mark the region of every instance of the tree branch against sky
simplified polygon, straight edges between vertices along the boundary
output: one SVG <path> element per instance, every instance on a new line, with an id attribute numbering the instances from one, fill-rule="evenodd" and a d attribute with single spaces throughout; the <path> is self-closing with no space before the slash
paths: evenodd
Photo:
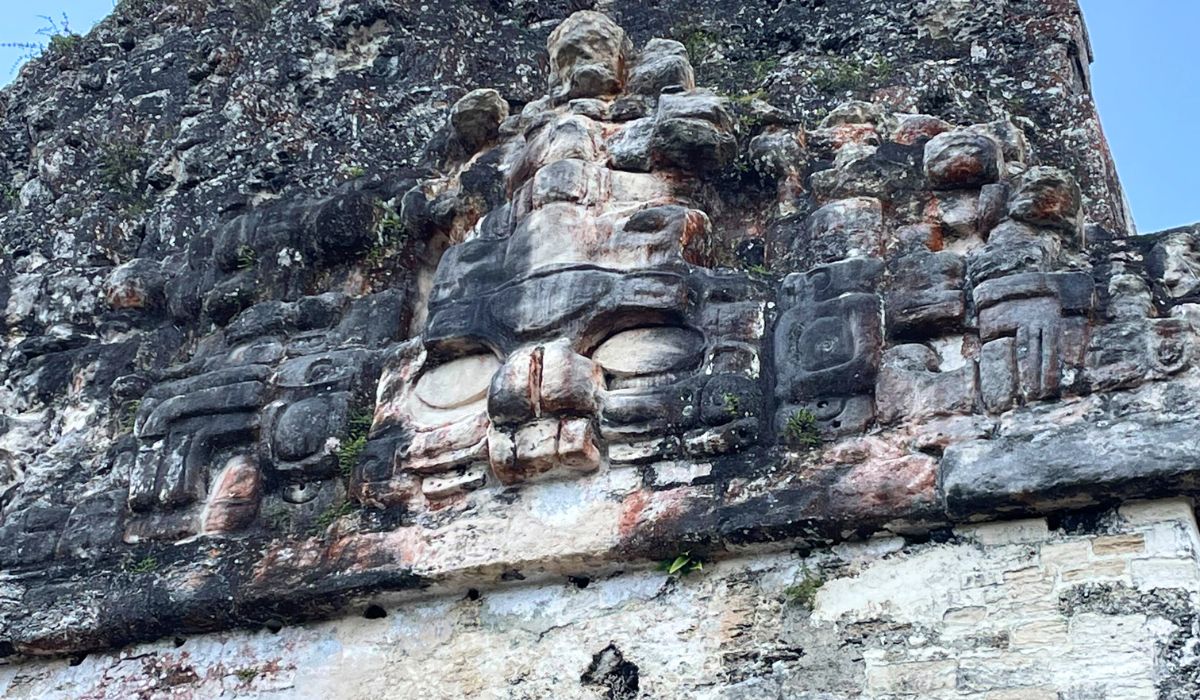
<path id="1" fill-rule="evenodd" d="M 1191 137 L 1193 117 L 1200 112 L 1200 72 L 1193 70 L 1195 61 L 1192 50 L 1195 28 L 1200 26 L 1200 4 L 1194 0 L 1152 0 L 1143 4 L 1122 0 L 1081 0 L 1094 47 L 1093 86 L 1103 123 L 1140 232 L 1151 232 L 1200 221 L 1200 204 L 1195 192 L 1200 191 L 1200 172 L 1193 165 L 1200 153 L 1200 145 Z M 0 42 L 49 43 L 47 16 L 61 25 L 64 12 L 71 30 L 83 34 L 113 9 L 114 0 L 63 0 L 45 3 L 5 3 L 0 10 Z M 15 67 L 30 50 L 23 47 L 0 48 L 0 86 L 9 82 L 18 74 Z"/>

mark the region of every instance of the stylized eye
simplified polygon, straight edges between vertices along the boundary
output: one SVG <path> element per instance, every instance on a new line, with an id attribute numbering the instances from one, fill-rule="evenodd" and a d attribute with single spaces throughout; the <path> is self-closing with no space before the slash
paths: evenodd
<path id="1" fill-rule="evenodd" d="M 491 379 L 501 365 L 497 358 L 490 354 L 477 354 L 448 362 L 424 373 L 417 382 L 416 393 L 419 399 L 430 407 L 446 410 L 462 407 L 485 399 Z"/>
<path id="2" fill-rule="evenodd" d="M 322 358 L 311 363 L 306 370 L 304 378 L 307 383 L 319 383 L 331 376 L 337 369 L 329 358 Z"/>
<path id="3" fill-rule="evenodd" d="M 671 326 L 659 326 L 630 329 L 614 334 L 598 346 L 591 358 L 603 367 L 606 373 L 617 378 L 633 377 L 692 369 L 698 366 L 703 358 L 705 349 L 704 337 L 698 332 L 687 328 Z"/>

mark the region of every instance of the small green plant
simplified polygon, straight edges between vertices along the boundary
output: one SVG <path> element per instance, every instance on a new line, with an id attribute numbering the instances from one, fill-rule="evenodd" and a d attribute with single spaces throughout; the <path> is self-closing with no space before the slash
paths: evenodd
<path id="1" fill-rule="evenodd" d="M 739 415 L 740 407 L 740 401 L 737 395 L 727 392 L 722 395 L 723 405 L 723 409 L 726 414 L 733 417 L 737 417 Z"/>
<path id="2" fill-rule="evenodd" d="M 761 83 L 775 70 L 779 67 L 780 61 L 777 57 L 770 58 L 753 61 L 750 65 L 755 83 Z"/>
<path id="3" fill-rule="evenodd" d="M 133 199 L 141 185 L 141 172 L 145 167 L 147 156 L 136 144 L 124 141 L 115 141 L 101 145 L 99 160 L 99 174 L 101 182 L 108 190 L 126 199 Z"/>
<path id="4" fill-rule="evenodd" d="M 682 31 L 683 38 L 679 40 L 685 47 L 692 64 L 697 65 L 704 63 L 715 51 L 718 38 L 717 34 L 704 28 L 690 27 Z"/>
<path id="5" fill-rule="evenodd" d="M 761 277 L 771 277 L 772 274 L 769 268 L 761 264 L 747 266 L 745 269 L 748 273 L 754 276 Z"/>
<path id="6" fill-rule="evenodd" d="M 141 405 L 141 398 L 131 402 L 127 405 L 121 421 L 121 431 L 127 433 L 132 433 L 134 429 L 137 415 Z"/>
<path id="7" fill-rule="evenodd" d="M 310 533 L 315 536 L 323 533 L 335 522 L 341 518 L 354 512 L 356 506 L 351 502 L 347 500 L 332 504 L 319 514 L 313 524 Z"/>
<path id="8" fill-rule="evenodd" d="M 361 453 L 365 449 L 367 436 L 363 435 L 343 440 L 337 452 L 339 473 L 344 477 L 350 477 Z"/>
<path id="9" fill-rule="evenodd" d="M 753 134 L 762 124 L 762 116 L 751 111 L 746 110 L 737 115 L 740 133 L 746 135 Z"/>
<path id="10" fill-rule="evenodd" d="M 810 75 L 810 82 L 820 90 L 830 92 L 839 92 L 863 88 L 874 82 L 883 82 L 890 78 L 894 72 L 894 64 L 883 55 L 878 54 L 869 59 L 861 60 L 852 58 L 832 57 L 829 64 L 818 69 Z"/>
<path id="11" fill-rule="evenodd" d="M 367 252 L 366 259 L 370 264 L 375 265 L 381 264 L 389 251 L 403 246 L 407 239 L 405 228 L 401 218 L 394 208 L 384 202 L 376 202 L 376 209 L 377 217 L 375 226 L 376 242 Z"/>
<path id="12" fill-rule="evenodd" d="M 366 175 L 366 169 L 359 165 L 348 165 L 343 167 L 343 173 L 346 175 L 348 179 L 355 179 L 360 178 Z"/>
<path id="13" fill-rule="evenodd" d="M 257 265 L 258 259 L 257 253 L 254 248 L 247 244 L 243 244 L 237 248 L 236 253 L 237 265 L 237 269 L 242 270 L 252 269 Z"/>
<path id="14" fill-rule="evenodd" d="M 677 575 L 685 576 L 694 572 L 703 570 L 703 561 L 700 557 L 694 556 L 689 552 L 683 552 L 675 557 L 660 562 L 659 569 L 672 576 Z"/>
<path id="15" fill-rule="evenodd" d="M 790 604 L 795 605 L 809 611 L 813 609 L 817 593 L 824 583 L 823 579 L 816 575 L 806 571 L 804 577 L 785 589 L 784 594 L 786 601 Z"/>
<path id="16" fill-rule="evenodd" d="M 153 571 L 157 568 L 158 564 L 157 560 L 153 557 L 147 556 L 127 566 L 127 572 L 137 575 L 147 574 Z"/>
<path id="17" fill-rule="evenodd" d="M 280 503 L 276 502 L 265 509 L 262 514 L 263 518 L 272 530 L 281 531 L 285 531 L 290 529 L 293 519 L 293 515 L 291 510 Z"/>
<path id="18" fill-rule="evenodd" d="M 787 420 L 785 427 L 785 438 L 790 445 L 801 447 L 811 448 L 819 446 L 822 442 L 816 417 L 809 409 L 799 409 L 791 414 Z"/>
<path id="19" fill-rule="evenodd" d="M 46 24 L 35 33 L 47 39 L 48 44 L 40 41 L 26 42 L 6 42 L 0 43 L 0 48 L 15 49 L 21 52 L 16 58 L 10 70 L 14 73 L 20 65 L 27 60 L 33 60 L 43 55 L 48 49 L 56 54 L 66 56 L 79 46 L 82 37 L 72 31 L 69 25 L 69 19 L 66 13 L 62 13 L 60 22 L 52 16 L 44 15 L 38 15 Z"/>
<path id="20" fill-rule="evenodd" d="M 384 203 L 378 203 L 379 217 L 376 230 L 378 241 L 383 242 L 391 240 L 398 240 L 403 239 L 405 234 L 403 222 L 401 218 L 394 208 Z"/>
<path id="21" fill-rule="evenodd" d="M 235 670 L 234 674 L 242 683 L 248 683 L 254 680 L 258 675 L 260 671 L 256 668 L 249 667 Z"/>
<path id="22" fill-rule="evenodd" d="M 15 208 L 19 201 L 19 189 L 10 185 L 0 185 L 0 205 L 3 205 L 3 208 Z"/>
<path id="23" fill-rule="evenodd" d="M 68 31 L 67 33 L 57 34 L 50 37 L 49 50 L 60 55 L 66 55 L 74 52 L 79 46 L 82 40 L 82 36 Z"/>
<path id="24" fill-rule="evenodd" d="M 366 446 L 368 436 L 373 420 L 372 412 L 365 410 L 353 412 L 348 421 L 348 432 L 337 451 L 339 471 L 343 477 L 349 477 L 357 463 L 360 456 Z"/>

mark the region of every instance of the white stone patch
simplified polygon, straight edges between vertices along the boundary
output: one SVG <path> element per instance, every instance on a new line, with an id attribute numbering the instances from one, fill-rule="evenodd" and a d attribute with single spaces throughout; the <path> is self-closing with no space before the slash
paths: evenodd
<path id="1" fill-rule="evenodd" d="M 0 666 L 0 696 L 45 698 L 210 697 L 280 697 L 373 700 L 384 697 L 455 698 L 558 698 L 595 700 L 607 691 L 579 681 L 599 652 L 611 645 L 638 671 L 639 698 L 862 698 L 866 700 L 1052 700 L 1094 698 L 1152 700 L 1173 663 L 1163 654 L 1177 628 L 1155 603 L 1142 609 L 1090 604 L 1091 596 L 1071 596 L 1078 587 L 1128 569 L 1139 589 L 1117 594 L 1169 602 L 1182 590 L 1193 597 L 1177 613 L 1186 615 L 1196 604 L 1196 555 L 1189 545 L 1170 549 L 1164 542 L 1188 543 L 1196 523 L 1183 500 L 1127 505 L 1117 525 L 1095 534 L 1063 534 L 1034 519 L 964 529 L 971 537 L 947 543 L 901 546 L 900 537 L 882 537 L 815 552 L 806 559 L 776 549 L 709 564 L 701 572 L 678 578 L 640 567 L 596 578 L 584 588 L 559 580 L 484 588 L 472 599 L 457 591 L 433 599 L 387 602 L 387 619 L 369 621 L 356 614 L 330 622 L 284 628 L 279 634 L 240 631 L 189 637 L 180 649 L 167 640 L 89 656 L 75 668 L 53 659 Z M 815 573 L 824 578 L 811 613 L 791 593 L 796 583 Z M 509 530 L 526 556 L 544 532 L 523 520 Z M 563 503 L 549 483 L 541 486 L 546 503 Z M 489 561 L 510 561 L 516 550 L 490 553 Z M 437 543 L 447 557 L 460 543 L 445 540 Z"/>
<path id="2" fill-rule="evenodd" d="M 437 409 L 455 409 L 485 399 L 488 388 L 494 374 L 500 367 L 500 362 L 492 354 L 479 354 L 472 356 L 458 359 L 437 367 L 424 373 L 417 382 L 416 393 L 423 402 Z"/>

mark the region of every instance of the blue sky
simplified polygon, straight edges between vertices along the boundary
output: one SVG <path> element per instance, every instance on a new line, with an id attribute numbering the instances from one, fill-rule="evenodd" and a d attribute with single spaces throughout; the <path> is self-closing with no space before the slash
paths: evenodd
<path id="1" fill-rule="evenodd" d="M 1193 49 L 1200 22 L 1200 0 L 1081 0 L 1097 59 L 1093 67 L 1093 85 L 1102 118 L 1140 232 L 1150 232 L 1200 221 L 1200 140 L 1193 135 L 1200 110 L 1200 66 Z M 39 14 L 68 14 L 71 30 L 83 33 L 113 8 L 114 0 L 47 0 L 38 4 L 21 0 L 0 0 L 0 42 L 41 40 L 37 32 L 48 24 Z M 21 50 L 0 49 L 0 85 L 9 82 L 16 73 L 9 69 L 21 58 Z"/>

